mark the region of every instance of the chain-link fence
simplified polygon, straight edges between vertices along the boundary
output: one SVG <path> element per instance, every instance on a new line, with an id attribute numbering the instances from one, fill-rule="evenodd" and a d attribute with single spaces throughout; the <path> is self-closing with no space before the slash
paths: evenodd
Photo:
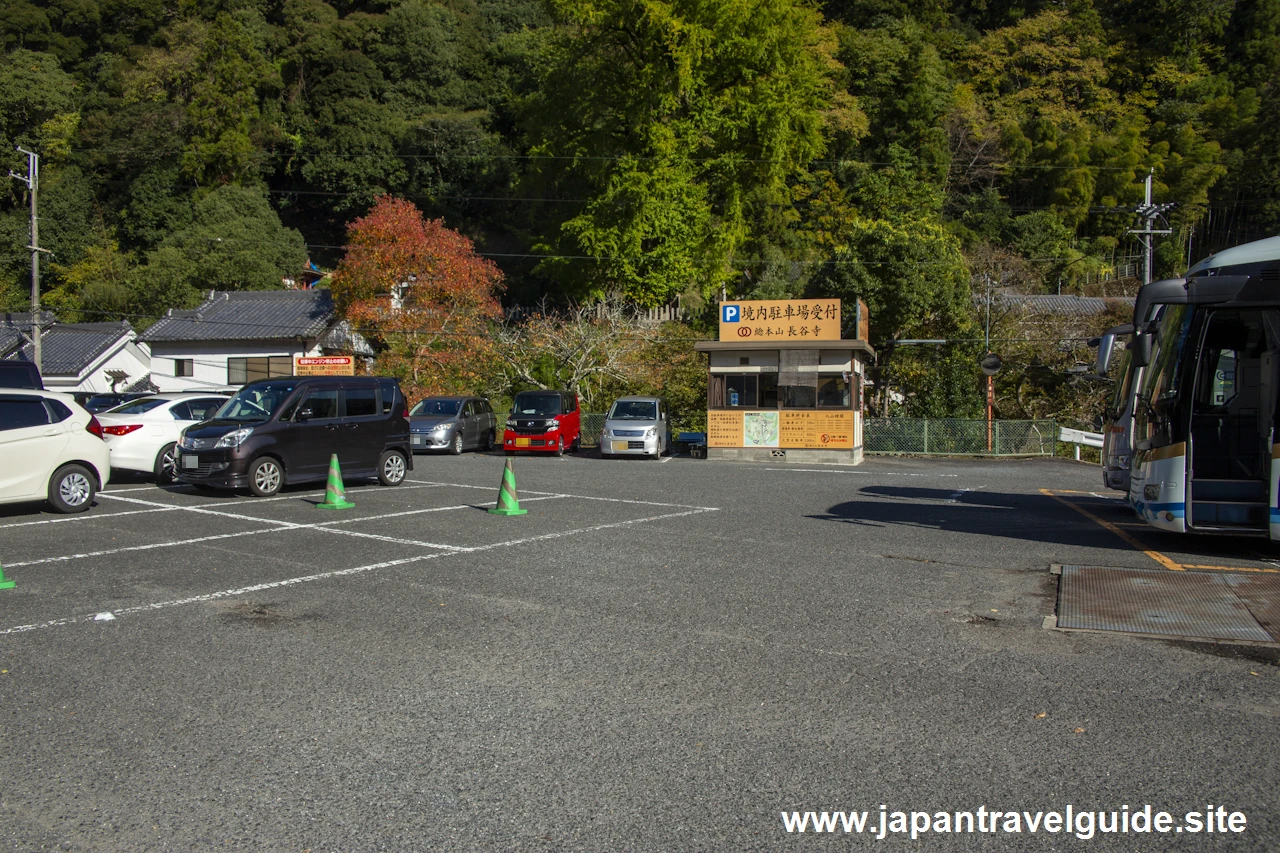
<path id="1" fill-rule="evenodd" d="M 867 418 L 864 423 L 864 452 L 870 454 L 973 455 L 994 456 L 1054 456 L 1057 436 L 1056 423 L 1052 420 L 1017 421 L 1013 420 L 996 420 L 991 422 L 989 437 L 987 420 L 972 419 L 927 419 L 894 417 L 890 418 Z"/>
<path id="2" fill-rule="evenodd" d="M 598 447 L 606 418 L 606 413 L 588 413 L 584 412 L 580 414 L 581 445 L 587 447 Z"/>

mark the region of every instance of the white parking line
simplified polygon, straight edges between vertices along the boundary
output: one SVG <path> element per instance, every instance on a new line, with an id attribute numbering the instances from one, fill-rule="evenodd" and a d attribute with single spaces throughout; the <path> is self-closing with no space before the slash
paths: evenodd
<path id="1" fill-rule="evenodd" d="M 764 470 L 773 471 L 819 473 L 870 476 L 934 477 L 943 478 L 954 478 L 961 475 L 955 474 L 943 474 L 912 472 L 851 471 L 843 470 L 784 467 L 768 467 Z"/>
<path id="2" fill-rule="evenodd" d="M 696 509 L 713 510 L 718 508 L 665 502 L 625 499 L 575 494 L 520 490 L 522 494 L 528 494 L 540 496 L 569 498 L 594 501 L 624 503 L 639 505 Z M 476 489 L 495 491 L 492 487 L 465 484 L 439 483 L 424 481 L 412 481 L 418 483 L 424 483 L 429 485 Z"/>
<path id="3" fill-rule="evenodd" d="M 189 509 L 215 509 L 221 507 L 304 499 L 324 495 L 324 490 L 299 492 L 267 498 L 249 498 L 190 505 L 184 505 L 153 502 L 143 502 L 152 509 L 130 511 L 115 513 L 84 513 L 40 520 L 0 524 L 0 530 L 29 526 L 81 521 L 98 521 L 131 515 Z M 135 489 L 113 490 L 109 492 L 99 492 L 97 497 L 124 501 L 137 500 L 119 497 L 121 492 L 145 491 L 155 492 L 157 487 L 142 487 Z M 420 484 L 398 487 L 402 490 L 436 487 L 436 484 Z"/>
<path id="4" fill-rule="evenodd" d="M 295 530 L 312 530 L 364 537 L 377 537 L 373 534 L 363 534 L 334 528 L 342 525 L 415 515 L 478 508 L 470 503 L 450 506 L 415 509 L 360 517 L 351 517 L 313 523 L 300 523 L 258 518 L 236 514 L 205 511 L 205 514 L 218 515 L 228 518 L 273 524 L 278 526 L 223 534 L 217 534 L 200 537 L 116 548 L 84 553 L 8 563 L 6 568 L 14 568 L 141 551 L 195 544 L 244 536 Z M 466 547 L 399 539 L 402 543 L 453 551 L 475 550 Z M 551 499 L 562 496 L 547 496 L 540 498 L 528 498 L 525 502 Z"/>
<path id="5" fill-rule="evenodd" d="M 222 514 L 226 517 L 274 524 L 278 526 L 231 533 L 117 548 L 66 556 L 52 557 L 8 564 L 9 568 L 42 564 L 125 553 L 186 545 L 231 538 L 292 530 L 327 530 L 332 526 L 406 515 L 467 509 L 473 508 L 469 505 L 454 505 L 364 517 L 335 519 L 330 521 L 305 524 L 259 519 L 245 516 Z M 435 546 L 447 549 L 454 546 Z"/>
<path id="6" fill-rule="evenodd" d="M 369 572 L 380 569 L 406 565 L 458 554 L 498 549 L 540 541 L 585 534 L 602 530 L 641 524 L 717 511 L 716 508 L 699 508 L 688 511 L 666 514 L 516 539 L 473 548 L 466 551 L 444 551 L 298 577 L 172 600 L 134 606 L 113 611 L 100 611 L 90 614 L 13 627 L 0 630 L 1 636 L 100 620 L 109 612 L 117 620 L 122 616 L 211 601 L 300 584 Z"/>
<path id="7" fill-rule="evenodd" d="M 92 516 L 80 515 L 72 515 L 40 520 L 0 525 L 0 530 L 4 530 L 28 526 L 53 524 L 58 523 L 84 520 L 90 518 L 102 520 L 128 516 L 178 510 L 182 508 L 173 504 L 162 509 L 155 508 L 140 510 L 134 510 L 112 513 L 103 513 Z"/>

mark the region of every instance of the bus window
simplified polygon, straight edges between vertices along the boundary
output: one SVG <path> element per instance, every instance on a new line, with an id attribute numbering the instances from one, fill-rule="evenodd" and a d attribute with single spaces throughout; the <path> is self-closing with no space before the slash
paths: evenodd
<path id="1" fill-rule="evenodd" d="M 1238 355 L 1235 350 L 1220 350 L 1218 355 L 1212 378 L 1210 399 L 1211 405 L 1218 406 L 1226 405 L 1235 395 L 1235 372 Z"/>
<path id="2" fill-rule="evenodd" d="M 1170 305 L 1163 314 L 1154 344 L 1151 366 L 1144 375 L 1141 399 L 1136 407 L 1135 436 L 1152 440 L 1157 447 L 1173 440 L 1168 409 L 1176 403 L 1178 367 L 1186 348 L 1187 338 L 1194 312 L 1184 305 Z"/>

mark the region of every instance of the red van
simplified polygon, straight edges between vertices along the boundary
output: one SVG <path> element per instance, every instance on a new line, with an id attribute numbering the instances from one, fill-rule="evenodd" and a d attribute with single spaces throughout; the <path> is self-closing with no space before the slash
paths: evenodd
<path id="1" fill-rule="evenodd" d="M 519 451 L 545 452 L 560 455 L 566 450 L 577 451 L 581 444 L 579 403 L 576 393 L 565 391 L 536 390 L 520 392 L 516 396 L 506 424 L 503 441 L 504 451 L 509 455 Z"/>

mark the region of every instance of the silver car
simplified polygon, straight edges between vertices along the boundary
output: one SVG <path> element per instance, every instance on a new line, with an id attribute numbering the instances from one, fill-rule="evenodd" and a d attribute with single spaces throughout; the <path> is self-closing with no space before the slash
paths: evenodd
<path id="1" fill-rule="evenodd" d="M 658 458 L 669 451 L 671 439 L 671 430 L 667 406 L 664 400 L 656 397 L 623 397 L 614 402 L 607 415 L 600 442 L 601 456 L 605 458 L 623 455 L 634 455 Z"/>
<path id="2" fill-rule="evenodd" d="M 412 451 L 416 452 L 427 451 L 447 451 L 458 455 L 467 449 L 490 450 L 495 446 L 497 419 L 488 401 L 478 397 L 427 397 L 412 408 L 409 413 Z"/>

